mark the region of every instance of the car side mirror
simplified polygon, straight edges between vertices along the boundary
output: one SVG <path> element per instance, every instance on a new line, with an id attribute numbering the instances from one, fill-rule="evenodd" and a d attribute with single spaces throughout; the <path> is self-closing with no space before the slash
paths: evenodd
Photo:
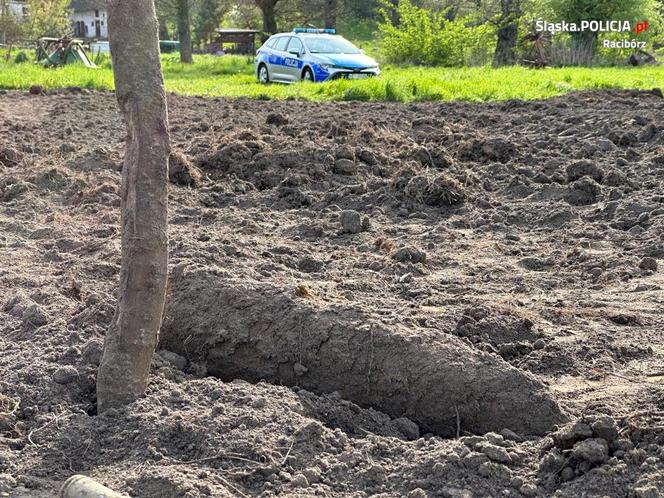
<path id="1" fill-rule="evenodd" d="M 298 58 L 302 56 L 301 55 L 300 52 L 296 51 L 289 51 L 290 54 L 293 55 Z"/>

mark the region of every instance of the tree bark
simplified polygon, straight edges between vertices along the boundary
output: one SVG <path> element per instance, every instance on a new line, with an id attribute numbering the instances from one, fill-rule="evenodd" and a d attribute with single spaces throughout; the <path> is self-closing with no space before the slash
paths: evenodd
<path id="1" fill-rule="evenodd" d="M 493 65 L 498 66 L 513 65 L 516 61 L 515 49 L 517 44 L 518 32 L 518 27 L 516 23 L 510 23 L 499 28 L 497 33 L 498 37 L 496 47 L 494 54 Z"/>
<path id="2" fill-rule="evenodd" d="M 329 28 L 336 29 L 337 19 L 338 0 L 325 0 L 325 5 L 324 20 L 325 28 Z"/>
<path id="3" fill-rule="evenodd" d="M 103 412 L 132 402 L 143 394 L 147 384 L 152 356 L 156 345 L 164 308 L 168 259 L 167 211 L 168 159 L 170 148 L 166 97 L 160 63 L 158 39 L 158 25 L 153 1 L 140 0 L 108 0 L 109 36 L 118 103 L 126 123 L 127 141 L 122 178 L 121 199 L 122 249 L 118 300 L 115 314 L 106 336 L 103 355 L 97 378 L 98 412 Z"/>
<path id="4" fill-rule="evenodd" d="M 170 40 L 170 36 L 168 31 L 168 27 L 166 23 L 166 18 L 162 17 L 160 17 L 159 19 L 158 17 L 159 27 L 159 39 L 162 40 Z"/>
<path id="5" fill-rule="evenodd" d="M 180 59 L 182 63 L 193 63 L 190 23 L 189 0 L 177 0 L 177 16 L 178 30 L 180 45 Z"/>
<path id="6" fill-rule="evenodd" d="M 583 32 L 573 32 L 571 36 L 570 61 L 568 62 L 574 65 L 582 65 L 591 64 L 594 59 L 597 36 L 597 33 L 585 31 Z"/>
<path id="7" fill-rule="evenodd" d="M 497 23 L 497 42 L 494 54 L 493 65 L 498 66 L 513 65 L 516 61 L 516 56 L 515 51 L 518 39 L 518 21 L 522 14 L 521 4 L 521 0 L 500 0 L 500 6 L 501 12 L 500 17 Z"/>
<path id="8" fill-rule="evenodd" d="M 263 19 L 263 36 L 265 39 L 278 31 L 275 13 L 275 7 L 279 0 L 254 0 L 261 11 Z"/>

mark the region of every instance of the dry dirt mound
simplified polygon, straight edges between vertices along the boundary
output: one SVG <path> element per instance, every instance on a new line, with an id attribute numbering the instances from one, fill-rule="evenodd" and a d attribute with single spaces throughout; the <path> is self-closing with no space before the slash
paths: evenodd
<path id="1" fill-rule="evenodd" d="M 72 473 L 85 473 L 135 497 L 272 496 L 576 496 L 657 497 L 664 490 L 662 260 L 664 256 L 664 129 L 661 124 L 664 100 L 652 92 L 601 92 L 573 95 L 540 102 L 418 104 L 267 102 L 169 97 L 173 148 L 169 208 L 172 287 L 168 321 L 147 396 L 124 410 L 96 417 L 94 387 L 104 333 L 113 313 L 119 266 L 119 184 L 124 135 L 113 94 L 84 92 L 37 95 L 9 91 L 0 95 L 0 496 L 49 497 Z M 543 436 L 523 436 L 507 428 L 544 432 L 558 417 L 552 398 L 572 420 Z M 491 365 L 474 379 L 463 365 Z M 545 405 L 532 407 L 531 392 L 544 393 Z M 483 379 L 488 392 L 477 395 Z"/>
<path id="2" fill-rule="evenodd" d="M 293 289 L 283 290 L 228 281 L 205 272 L 172 276 L 170 297 L 161 339 L 162 346 L 204 365 L 209 373 L 226 380 L 240 378 L 255 381 L 263 379 L 277 384 L 302 387 L 318 393 L 338 392 L 342 398 L 378 409 L 396 418 L 405 416 L 415 421 L 426 431 L 449 437 L 463 432 L 482 433 L 507 429 L 524 434 L 543 434 L 566 419 L 543 385 L 530 376 L 506 364 L 495 356 L 475 350 L 453 336 L 431 334 L 422 329 L 387 326 L 367 314 L 338 307 L 327 308 L 312 299 L 298 298 Z"/>

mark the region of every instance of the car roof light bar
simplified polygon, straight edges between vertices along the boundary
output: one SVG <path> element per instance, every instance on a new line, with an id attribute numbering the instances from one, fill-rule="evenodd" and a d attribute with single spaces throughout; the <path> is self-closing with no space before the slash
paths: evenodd
<path id="1" fill-rule="evenodd" d="M 295 33 L 317 33 L 336 34 L 336 29 L 330 28 L 304 28 L 300 27 L 298 28 L 294 28 L 293 31 Z"/>

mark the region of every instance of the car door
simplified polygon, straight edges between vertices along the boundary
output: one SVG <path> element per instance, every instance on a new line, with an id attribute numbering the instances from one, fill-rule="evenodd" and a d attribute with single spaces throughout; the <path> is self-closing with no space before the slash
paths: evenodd
<path id="1" fill-rule="evenodd" d="M 270 78 L 273 80 L 289 81 L 290 79 L 286 71 L 285 61 L 287 53 L 286 50 L 291 37 L 289 36 L 283 36 L 277 38 L 273 48 L 268 59 L 268 69 L 270 73 Z"/>
<path id="2" fill-rule="evenodd" d="M 284 71 L 290 81 L 299 81 L 301 76 L 304 62 L 303 60 L 304 50 L 304 46 L 301 40 L 296 37 L 291 37 L 286 50 L 285 67 Z"/>

